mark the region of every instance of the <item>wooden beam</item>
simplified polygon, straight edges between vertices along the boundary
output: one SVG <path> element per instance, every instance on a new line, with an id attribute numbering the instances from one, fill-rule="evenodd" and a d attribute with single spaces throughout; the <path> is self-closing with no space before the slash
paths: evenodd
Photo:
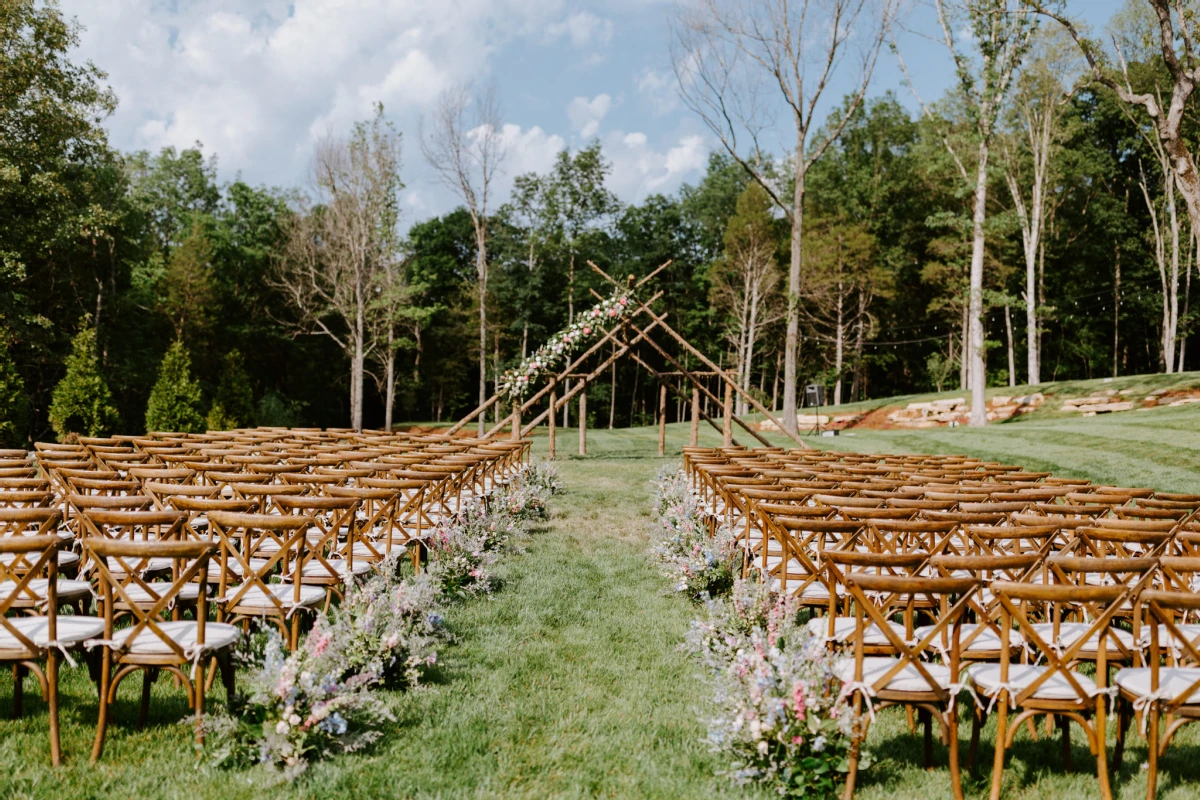
<path id="1" fill-rule="evenodd" d="M 649 331 L 661 324 L 664 317 L 655 317 L 655 321 L 643 331 L 632 341 L 610 355 L 600 366 L 565 393 L 560 405 L 564 405 L 576 394 L 583 389 L 609 366 L 619 358 L 629 352 L 630 348 L 648 335 Z M 523 436 L 528 435 L 545 417 L 551 411 L 547 409 L 534 418 L 522 431 Z"/>
<path id="2" fill-rule="evenodd" d="M 721 432 L 721 426 L 707 414 L 705 413 L 697 406 L 696 410 L 705 421 L 717 432 Z M 649 372 L 656 377 L 660 375 L 654 368 L 638 357 L 636 353 L 632 353 L 631 358 Z M 671 390 L 681 397 L 685 396 L 680 388 L 676 387 L 674 383 L 667 383 Z M 697 424 L 697 437 L 698 435 L 698 422 Z M 735 439 L 734 444 L 738 444 Z"/>
<path id="3" fill-rule="evenodd" d="M 660 386 L 658 412 L 658 456 L 662 458 L 665 454 L 666 422 L 667 388 L 665 382 L 661 382 Z"/>
<path id="4" fill-rule="evenodd" d="M 723 446 L 728 447 L 732 445 L 732 427 L 733 407 L 731 382 L 725 381 L 725 387 L 723 406 Z"/>
<path id="5" fill-rule="evenodd" d="M 775 423 L 779 430 L 790 438 L 803 449 L 814 449 L 802 440 L 797 435 L 785 429 L 778 419 L 751 395 L 741 389 L 741 387 L 725 378 L 726 382 L 731 382 L 733 390 L 747 400 L 751 406 L 761 413 L 768 419 Z M 690 344 L 670 326 L 664 323 L 661 327 L 684 348 L 712 370 L 721 372 L 720 368 Z M 650 317 L 659 319 L 651 310 Z"/>
<path id="6" fill-rule="evenodd" d="M 690 438 L 689 437 L 690 446 L 694 447 L 698 445 L 700 403 L 699 396 L 699 389 L 693 385 L 691 396 L 691 415 Z"/>
<path id="7" fill-rule="evenodd" d="M 680 369 L 692 382 L 694 386 L 699 388 L 715 405 L 723 405 L 723 401 L 715 395 L 699 381 L 695 379 L 695 374 L 691 372 L 652 339 L 647 339 L 648 343 L 673 365 Z M 734 414 L 731 419 L 766 447 L 774 446 L 750 426 Z M 654 370 L 638 359 L 637 360 L 653 372 Z M 640 330 L 634 325 L 629 326 L 636 331 Z"/>
<path id="8" fill-rule="evenodd" d="M 550 461 L 556 458 L 556 415 L 554 412 L 556 405 L 556 382 L 553 377 L 550 383 L 549 404 L 550 412 L 548 416 L 548 437 L 549 457 Z"/>
<path id="9" fill-rule="evenodd" d="M 587 398 L 586 391 L 580 394 L 578 413 L 579 421 L 579 456 L 587 456 L 587 440 L 586 436 L 587 420 L 586 400 Z M 581 383 L 580 386 L 587 386 Z"/>
<path id="10" fill-rule="evenodd" d="M 607 341 L 612 340 L 616 343 L 615 337 L 625 323 L 625 321 L 606 332 L 604 336 L 555 376 L 559 380 L 567 379 L 575 369 L 598 350 Z M 646 301 L 639 304 L 626 321 L 631 320 L 642 313 L 654 316 L 649 306 L 663 296 L 664 292 L 660 291 Z M 549 384 L 522 403 L 520 410 L 524 411 L 529 409 L 550 391 Z M 485 434 L 485 438 L 489 437 L 504 427 L 511 420 L 511 416 L 501 421 Z M 471 419 L 470 415 L 450 432 L 452 432 Z"/>

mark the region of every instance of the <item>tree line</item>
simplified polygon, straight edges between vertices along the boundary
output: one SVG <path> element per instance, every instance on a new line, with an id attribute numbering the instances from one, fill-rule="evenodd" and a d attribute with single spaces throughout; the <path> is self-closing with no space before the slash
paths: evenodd
<path id="1" fill-rule="evenodd" d="M 606 187 L 611 168 L 598 141 L 559 153 L 549 171 L 515 176 L 507 197 L 496 189 L 506 165 L 498 91 L 463 85 L 443 94 L 428 124 L 404 137 L 379 106 L 372 117 L 314 144 L 306 186 L 279 188 L 220 181 L 217 158 L 200 147 L 123 154 L 109 145 L 103 124 L 118 104 L 100 67 L 71 58 L 80 28 L 54 5 L 22 0 L 0 8 L 0 438 L 17 445 L 50 436 L 265 425 L 375 426 L 455 420 L 490 395 L 497 378 L 609 291 L 589 262 L 614 275 L 646 275 L 670 261 L 655 282 L 672 325 L 793 425 L 799 384 L 823 382 L 835 403 L 928 389 L 980 392 L 984 386 L 1187 369 L 1196 312 L 1190 309 L 1191 276 L 1200 266 L 1200 183 L 1196 178 L 1191 19 L 1167 0 L 1131 0 L 1110 22 L 1105 45 L 1084 36 L 1058 5 L 1014 0 L 933 0 L 936 39 L 947 49 L 958 78 L 941 98 L 868 93 L 871 72 L 890 49 L 907 71 L 894 5 L 886 0 L 808 0 L 837 19 L 819 53 L 770 45 L 803 37 L 815 18 L 768 0 L 738 3 L 707 0 L 683 8 L 673 30 L 681 96 L 709 126 L 717 145 L 702 178 L 675 191 L 624 204 Z M 637 365 L 623 360 L 587 390 L 591 425 L 629 425 L 653 419 L 658 389 Z M 419 221 L 403 215 L 405 157 L 421 157 L 461 202 L 454 211 Z M 814 114 L 833 70 L 854 70 L 852 91 L 826 115 Z M 795 145 L 772 152 L 767 137 L 791 129 Z M 771 91 L 782 114 L 764 114 Z"/>

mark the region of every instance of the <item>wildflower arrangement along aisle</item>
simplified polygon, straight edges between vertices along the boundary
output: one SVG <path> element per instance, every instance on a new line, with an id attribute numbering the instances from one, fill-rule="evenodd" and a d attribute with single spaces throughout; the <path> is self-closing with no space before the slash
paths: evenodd
<path id="1" fill-rule="evenodd" d="M 707 721 L 711 749 L 728 758 L 727 776 L 738 785 L 761 783 L 788 797 L 837 797 L 847 771 L 855 720 L 833 670 L 836 657 L 802 624 L 795 599 L 772 592 L 764 583 L 734 577 L 741 558 L 731 531 L 722 527 L 709 537 L 701 507 L 682 471 L 660 471 L 654 480 L 655 551 L 675 589 L 702 604 L 704 615 L 692 624 L 687 646 L 704 668 L 713 690 L 712 715 Z"/>
<path id="2" fill-rule="evenodd" d="M 530 524 L 548 518 L 548 498 L 562 490 L 561 482 L 551 464 L 528 465 L 508 483 L 497 487 L 440 524 L 430 537 L 428 569 L 418 574 L 405 574 L 407 559 L 398 554 L 380 563 L 375 575 L 347 587 L 342 603 L 318 615 L 314 625 L 295 652 L 287 653 L 274 629 L 252 637 L 241 657 L 244 668 L 243 688 L 225 713 L 210 714 L 204 721 L 210 761 L 225 768 L 242 768 L 262 763 L 278 770 L 291 781 L 316 760 L 365 748 L 383 736 L 388 723 L 395 721 L 386 689 L 396 690 L 417 687 L 425 671 L 438 663 L 438 648 L 451 642 L 445 618 L 451 603 L 487 595 L 495 588 L 489 569 L 502 555 L 522 552 L 518 543 L 528 537 Z"/>

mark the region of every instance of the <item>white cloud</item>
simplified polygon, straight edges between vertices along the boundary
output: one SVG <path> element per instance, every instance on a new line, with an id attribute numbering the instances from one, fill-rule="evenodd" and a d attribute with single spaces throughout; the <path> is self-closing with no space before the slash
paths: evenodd
<path id="1" fill-rule="evenodd" d="M 670 72 L 646 68 L 635 79 L 635 89 L 656 116 L 666 114 L 675 111 L 679 105 L 676 77 Z"/>
<path id="2" fill-rule="evenodd" d="M 610 182 L 611 187 L 620 196 L 640 203 L 648 194 L 672 192 L 685 180 L 703 170 L 706 164 L 708 149 L 702 137 L 694 135 L 683 135 L 675 145 L 663 151 L 651 146 L 649 137 L 642 131 L 625 133 L 614 129 L 603 138 L 604 153 L 613 166 Z"/>
<path id="3" fill-rule="evenodd" d="M 567 115 L 573 128 L 578 131 L 583 138 L 590 138 L 596 135 L 599 130 L 600 123 L 612 108 L 613 102 L 611 97 L 607 94 L 600 94 L 590 100 L 585 97 L 574 97 L 567 107 Z"/>
<path id="4" fill-rule="evenodd" d="M 551 24 L 546 30 L 551 38 L 557 38 L 568 36 L 572 44 L 577 47 L 602 46 L 610 43 L 613 36 L 613 25 L 610 20 L 601 18 L 587 11 L 580 11 L 572 14 L 560 22 Z"/>
<path id="5" fill-rule="evenodd" d="M 220 153 L 222 168 L 245 171 L 249 179 L 293 183 L 300 179 L 314 137 L 367 117 L 374 102 L 381 101 L 402 130 L 416 132 L 416 120 L 447 84 L 486 76 L 493 51 L 518 37 L 537 36 L 560 14 L 561 0 L 458 0 L 451 15 L 443 0 L 182 0 L 166 4 L 156 0 L 63 0 L 64 11 L 84 24 L 79 53 L 107 70 L 121 104 L 109 124 L 114 144 L 123 148 L 188 147 L 199 139 L 208 151 Z M 569 35 L 601 36 L 604 29 L 584 20 L 569 27 Z"/>

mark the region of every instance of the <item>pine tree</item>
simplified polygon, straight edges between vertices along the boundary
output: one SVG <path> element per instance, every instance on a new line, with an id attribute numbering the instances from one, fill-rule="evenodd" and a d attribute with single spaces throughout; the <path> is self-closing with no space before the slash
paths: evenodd
<path id="1" fill-rule="evenodd" d="M 75 436 L 100 436 L 111 432 L 118 426 L 119 420 L 110 390 L 101 372 L 96 346 L 96 333 L 94 328 L 88 327 L 79 331 L 72 343 L 72 352 L 66 360 L 66 374 L 53 391 L 49 414 L 50 422 L 61 442 Z"/>
<path id="2" fill-rule="evenodd" d="M 253 395 L 249 376 L 246 371 L 242 354 L 236 349 L 231 351 L 223 358 L 222 373 L 206 422 L 208 430 L 228 430 L 249 425 L 254 414 Z"/>
<path id="3" fill-rule="evenodd" d="M 24 383 L 9 352 L 9 333 L 0 327 L 0 445 L 9 446 L 18 445 L 24 433 L 27 422 L 28 404 Z"/>
<path id="4" fill-rule="evenodd" d="M 190 377 L 190 355 L 181 341 L 177 340 L 167 351 L 159 368 L 157 380 L 151 392 L 146 413 L 146 430 L 151 431 L 196 432 L 203 430 L 205 421 L 201 411 L 201 391 L 199 381 Z"/>

